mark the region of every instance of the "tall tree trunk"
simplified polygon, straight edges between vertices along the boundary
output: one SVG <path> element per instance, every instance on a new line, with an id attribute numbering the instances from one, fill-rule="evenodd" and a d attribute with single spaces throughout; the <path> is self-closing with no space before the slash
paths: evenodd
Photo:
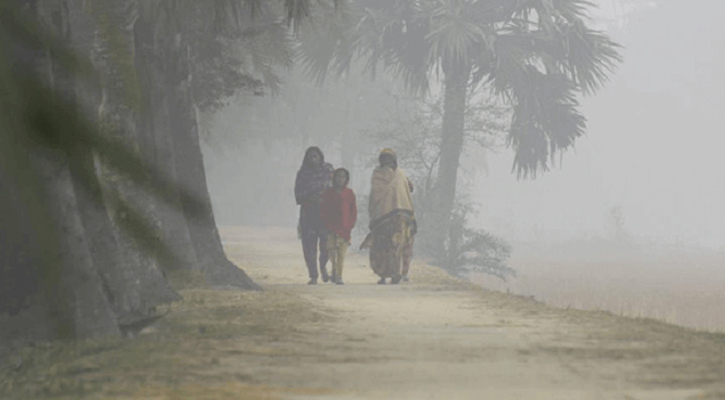
<path id="1" fill-rule="evenodd" d="M 134 25 L 137 19 L 138 3 L 134 0 L 99 0 L 94 3 L 93 14 L 97 21 L 96 44 L 94 51 L 95 58 L 102 72 L 102 90 L 99 117 L 106 134 L 111 135 L 124 145 L 140 153 L 142 148 L 149 148 L 144 142 L 144 135 L 139 130 L 142 101 L 140 83 L 136 74 Z M 156 225 L 154 199 L 142 190 L 139 182 L 133 182 L 108 166 L 103 161 L 102 173 L 107 184 L 106 191 L 116 245 L 123 256 L 123 268 L 104 269 L 111 288 L 117 288 L 112 293 L 125 323 L 131 323 L 152 313 L 156 305 L 166 303 L 179 298 L 164 277 L 155 259 L 137 243 L 138 232 L 129 232 L 127 222 L 131 206 L 145 219 Z M 85 159 L 89 164 L 92 159 Z"/>
<path id="2" fill-rule="evenodd" d="M 47 207 L 41 180 L 33 163 L 36 147 L 31 138 L 31 132 L 24 120 L 32 111 L 33 93 L 29 90 L 6 91 L 2 90 L 2 107 L 8 118 L 3 118 L 4 128 L 0 133 L 0 188 L 3 194 L 0 198 L 0 341 L 7 343 L 54 339 L 63 331 L 66 336 L 72 334 L 72 312 L 68 311 L 70 306 L 60 293 L 57 277 L 63 272 L 58 264 L 59 245 L 52 216 Z M 24 83 L 38 81 L 40 76 L 49 84 L 49 65 L 42 52 L 19 43 L 13 48 L 1 48 L 2 56 L 19 61 L 7 76 L 2 77 L 3 82 L 15 81 L 18 87 L 31 86 Z M 30 20 L 39 19 L 37 9 L 42 9 L 43 5 L 34 4 L 22 10 L 25 18 Z"/>
<path id="3" fill-rule="evenodd" d="M 79 207 L 67 161 L 67 154 L 59 150 L 41 149 L 35 153 L 35 162 L 47 192 L 41 194 L 47 199 L 46 203 L 52 217 L 59 253 L 56 262 L 60 269 L 58 276 L 45 276 L 50 281 L 44 286 L 57 285 L 57 296 L 64 306 L 59 312 L 60 328 L 59 337 L 80 339 L 100 337 L 119 334 L 118 322 L 109 302 L 101 277 L 92 257 L 88 237 L 82 223 Z M 54 301 L 56 296 L 47 296 Z"/>
<path id="4" fill-rule="evenodd" d="M 47 226 L 41 227 L 35 224 L 34 229 L 46 229 L 51 232 L 46 236 L 39 235 L 45 255 L 41 277 L 44 300 L 49 302 L 50 319 L 55 321 L 54 337 L 83 339 L 119 335 L 118 321 L 111 308 L 103 288 L 103 282 L 93 262 L 87 234 L 82 224 L 69 166 L 69 154 L 62 148 L 51 148 L 46 145 L 30 143 L 28 152 L 38 178 L 40 191 L 35 193 L 42 201 L 50 220 Z M 48 84 L 62 101 L 72 101 L 73 79 L 69 71 L 55 63 L 50 53 L 40 59 L 41 76 L 48 76 Z M 55 34 L 65 39 L 70 39 L 70 27 L 65 7 L 61 3 L 49 1 L 37 2 L 39 20 Z M 62 121 L 54 120 L 55 129 L 61 129 Z"/>
<path id="5" fill-rule="evenodd" d="M 0 199 L 0 342 L 11 344 L 27 340 L 33 341 L 54 339 L 62 329 L 56 316 L 61 308 L 59 298 L 49 298 L 57 292 L 48 277 L 57 277 L 59 266 L 44 262 L 51 258 L 49 250 L 56 251 L 55 237 L 47 230 L 38 231 L 32 228 L 42 225 L 50 226 L 51 219 L 39 194 L 40 188 L 32 165 L 28 156 L 28 143 L 10 132 L 1 132 L 0 137 L 0 188 L 3 194 Z M 18 126 L 16 132 L 20 132 L 22 127 Z M 47 290 L 43 290 L 43 285 L 47 285 Z"/>
<path id="6" fill-rule="evenodd" d="M 166 77 L 166 64 L 164 59 L 159 56 L 163 51 L 161 32 L 156 30 L 154 24 L 156 4 L 151 1 L 143 3 L 135 27 L 136 49 L 136 66 L 143 89 L 140 130 L 149 142 L 146 148 L 154 151 L 147 151 L 145 155 L 150 165 L 154 166 L 159 173 L 174 182 L 178 182 L 175 169 L 176 165 L 173 146 L 168 88 L 164 81 Z M 160 202 L 156 207 L 161 239 L 175 257 L 171 260 L 163 260 L 161 266 L 169 277 L 179 271 L 202 273 L 192 243 L 178 188 L 171 188 L 172 192 L 169 197 L 176 200 L 171 204 Z"/>
<path id="7" fill-rule="evenodd" d="M 120 325 L 124 326 L 136 323 L 153 315 L 157 305 L 171 302 L 180 298 L 169 286 L 162 274 L 155 268 L 149 268 L 150 264 L 143 264 L 127 258 L 129 254 L 120 252 L 113 225 L 104 201 L 102 187 L 99 181 L 93 149 L 83 146 L 76 146 L 71 153 L 71 170 L 81 212 L 81 218 L 85 229 L 88 234 L 94 263 L 98 268 L 104 283 L 104 288 Z M 78 54 L 89 57 L 94 48 L 94 21 L 89 18 L 84 6 L 84 0 L 65 0 L 72 30 L 70 43 Z M 74 95 L 77 106 L 84 117 L 96 122 L 98 115 L 92 111 L 101 98 L 101 93 L 76 82 Z"/>
<path id="8" fill-rule="evenodd" d="M 181 200 L 199 265 L 204 273 L 207 282 L 215 286 L 230 286 L 255 290 L 260 289 L 244 272 L 228 260 L 224 252 L 214 216 L 208 188 L 198 132 L 197 118 L 192 99 L 189 48 L 182 34 L 178 32 L 170 39 L 167 49 L 168 74 L 167 79 L 170 112 L 176 176 L 181 187 L 194 196 L 202 205 L 201 209 L 188 201 Z"/>
<path id="9" fill-rule="evenodd" d="M 437 179 L 434 188 L 432 200 L 425 223 L 422 229 L 424 233 L 423 237 L 424 247 L 430 249 L 432 254 L 440 255 L 445 253 L 450 220 L 454 205 L 456 192 L 457 178 L 464 138 L 464 122 L 468 79 L 470 74 L 470 65 L 456 68 L 450 67 L 444 70 L 445 74 L 444 111 L 441 136 L 441 153 Z"/>

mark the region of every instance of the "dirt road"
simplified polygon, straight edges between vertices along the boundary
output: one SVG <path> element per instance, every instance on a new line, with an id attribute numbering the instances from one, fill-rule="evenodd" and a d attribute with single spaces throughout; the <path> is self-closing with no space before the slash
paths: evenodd
<path id="1" fill-rule="evenodd" d="M 51 366 L 8 375 L 15 388 L 4 392 L 14 399 L 33 392 L 54 398 L 167 399 L 505 399 L 725 399 L 725 335 L 700 333 L 650 320 L 621 318 L 608 313 L 554 309 L 525 298 L 481 290 L 472 284 L 453 279 L 439 270 L 419 263 L 413 264 L 410 284 L 378 286 L 364 256 L 350 253 L 344 274 L 346 286 L 324 284 L 308 286 L 299 243 L 290 229 L 224 228 L 222 234 L 228 255 L 267 290 L 257 293 L 202 290 L 183 290 L 184 300 L 169 307 L 167 317 L 132 340 L 79 345 L 72 348 L 27 349 L 23 356 L 41 366 L 43 360 Z M 34 392 L 28 388 L 34 385 L 45 389 Z"/>
<path id="2" fill-rule="evenodd" d="M 290 230 L 268 230 L 260 237 L 258 231 L 226 228 L 224 235 L 229 254 L 259 282 L 270 290 L 295 293 L 329 317 L 325 322 L 306 326 L 298 357 L 292 356 L 286 363 L 267 370 L 268 385 L 330 389 L 329 398 L 456 399 L 681 399 L 724 397 L 725 384 L 725 336 L 701 334 L 653 321 L 620 318 L 607 313 L 553 309 L 526 299 L 482 291 L 472 285 L 452 279 L 437 269 L 418 263 L 413 266 L 411 284 L 378 286 L 364 255 L 350 255 L 345 272 L 346 286 L 322 285 L 305 287 L 306 273 L 301 261 L 299 246 Z"/>

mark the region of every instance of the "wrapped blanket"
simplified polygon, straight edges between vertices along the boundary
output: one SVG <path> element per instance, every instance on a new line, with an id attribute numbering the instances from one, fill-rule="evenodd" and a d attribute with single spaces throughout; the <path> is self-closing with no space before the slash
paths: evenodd
<path id="1" fill-rule="evenodd" d="M 371 227 L 379 219 L 397 210 L 408 210 L 411 214 L 414 210 L 412 200 L 410 188 L 407 176 L 401 168 L 393 169 L 389 167 L 377 167 L 373 173 L 369 201 L 369 213 Z"/>

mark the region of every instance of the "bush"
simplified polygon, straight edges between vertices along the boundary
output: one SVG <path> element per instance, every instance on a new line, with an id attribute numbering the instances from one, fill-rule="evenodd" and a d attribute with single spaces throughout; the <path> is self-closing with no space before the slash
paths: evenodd
<path id="1" fill-rule="evenodd" d="M 454 276 L 465 277 L 472 273 L 481 273 L 495 276 L 505 281 L 509 277 L 515 277 L 517 272 L 507 266 L 507 261 L 510 257 L 511 247 L 506 241 L 483 230 L 466 228 L 465 224 L 466 218 L 470 211 L 470 207 L 459 207 L 459 210 L 455 212 L 451 219 L 447 242 L 445 255 L 436 262 Z"/>

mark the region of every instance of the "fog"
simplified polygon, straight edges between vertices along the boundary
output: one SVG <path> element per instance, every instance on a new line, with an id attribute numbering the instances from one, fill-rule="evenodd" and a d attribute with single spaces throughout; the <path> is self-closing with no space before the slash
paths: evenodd
<path id="1" fill-rule="evenodd" d="M 564 241 L 574 239 L 608 239 L 621 230 L 638 243 L 714 248 L 725 246 L 725 171 L 721 159 L 724 94 L 725 28 L 716 20 L 725 7 L 719 1 L 642 1 L 625 3 L 601 0 L 592 21 L 623 46 L 624 60 L 605 87 L 595 94 L 581 99 L 583 113 L 588 120 L 587 132 L 550 170 L 532 179 L 520 180 L 511 171 L 513 151 L 503 148 L 474 154 L 462 168 L 467 179 L 461 187 L 479 208 L 470 224 L 490 231 L 510 241 Z M 281 95 L 260 97 L 237 97 L 228 108 L 211 118 L 207 128 L 212 131 L 205 150 L 210 186 L 217 216 L 221 224 L 295 226 L 297 212 L 292 196 L 293 179 L 307 145 L 319 145 L 333 164 L 350 166 L 350 160 L 343 161 L 340 136 L 361 136 L 390 116 L 384 104 L 392 97 L 408 95 L 388 76 L 372 82 L 355 72 L 340 80 L 329 80 L 323 87 L 310 83 L 298 69 L 287 76 Z M 351 187 L 365 194 L 369 175 L 364 168 L 355 171 Z M 252 105 L 273 104 L 273 111 L 262 114 L 248 111 Z M 369 167 L 372 161 L 354 152 L 356 164 Z M 619 228 L 612 219 L 613 213 L 619 213 Z M 267 130 L 249 135 L 248 130 Z M 432 95 L 436 95 L 437 85 L 432 86 Z"/>
<path id="2" fill-rule="evenodd" d="M 725 32 L 723 0 L 276 0 L 236 1 L 47 0 L 4 2 L 0 9 L 0 188 L 0 398 L 480 398 L 482 392 L 498 399 L 725 398 L 725 136 Z"/>
<path id="3" fill-rule="evenodd" d="M 583 111 L 588 119 L 588 135 L 577 141 L 575 150 L 564 155 L 562 162 L 549 172 L 532 181 L 519 181 L 510 173 L 511 155 L 505 151 L 489 156 L 489 172 L 477 176 L 477 197 L 481 199 L 481 212 L 477 221 L 506 237 L 524 240 L 539 239 L 567 239 L 587 237 L 607 237 L 613 233 L 609 216 L 615 207 L 621 210 L 626 230 L 639 241 L 716 248 L 725 247 L 725 170 L 722 164 L 722 150 L 725 140 L 722 135 L 725 80 L 721 72 L 725 67 L 725 29 L 715 16 L 725 9 L 721 2 L 704 0 L 695 2 L 651 2 L 630 15 L 622 25 L 610 25 L 613 37 L 624 46 L 624 61 L 608 85 L 596 95 L 582 99 Z"/>

